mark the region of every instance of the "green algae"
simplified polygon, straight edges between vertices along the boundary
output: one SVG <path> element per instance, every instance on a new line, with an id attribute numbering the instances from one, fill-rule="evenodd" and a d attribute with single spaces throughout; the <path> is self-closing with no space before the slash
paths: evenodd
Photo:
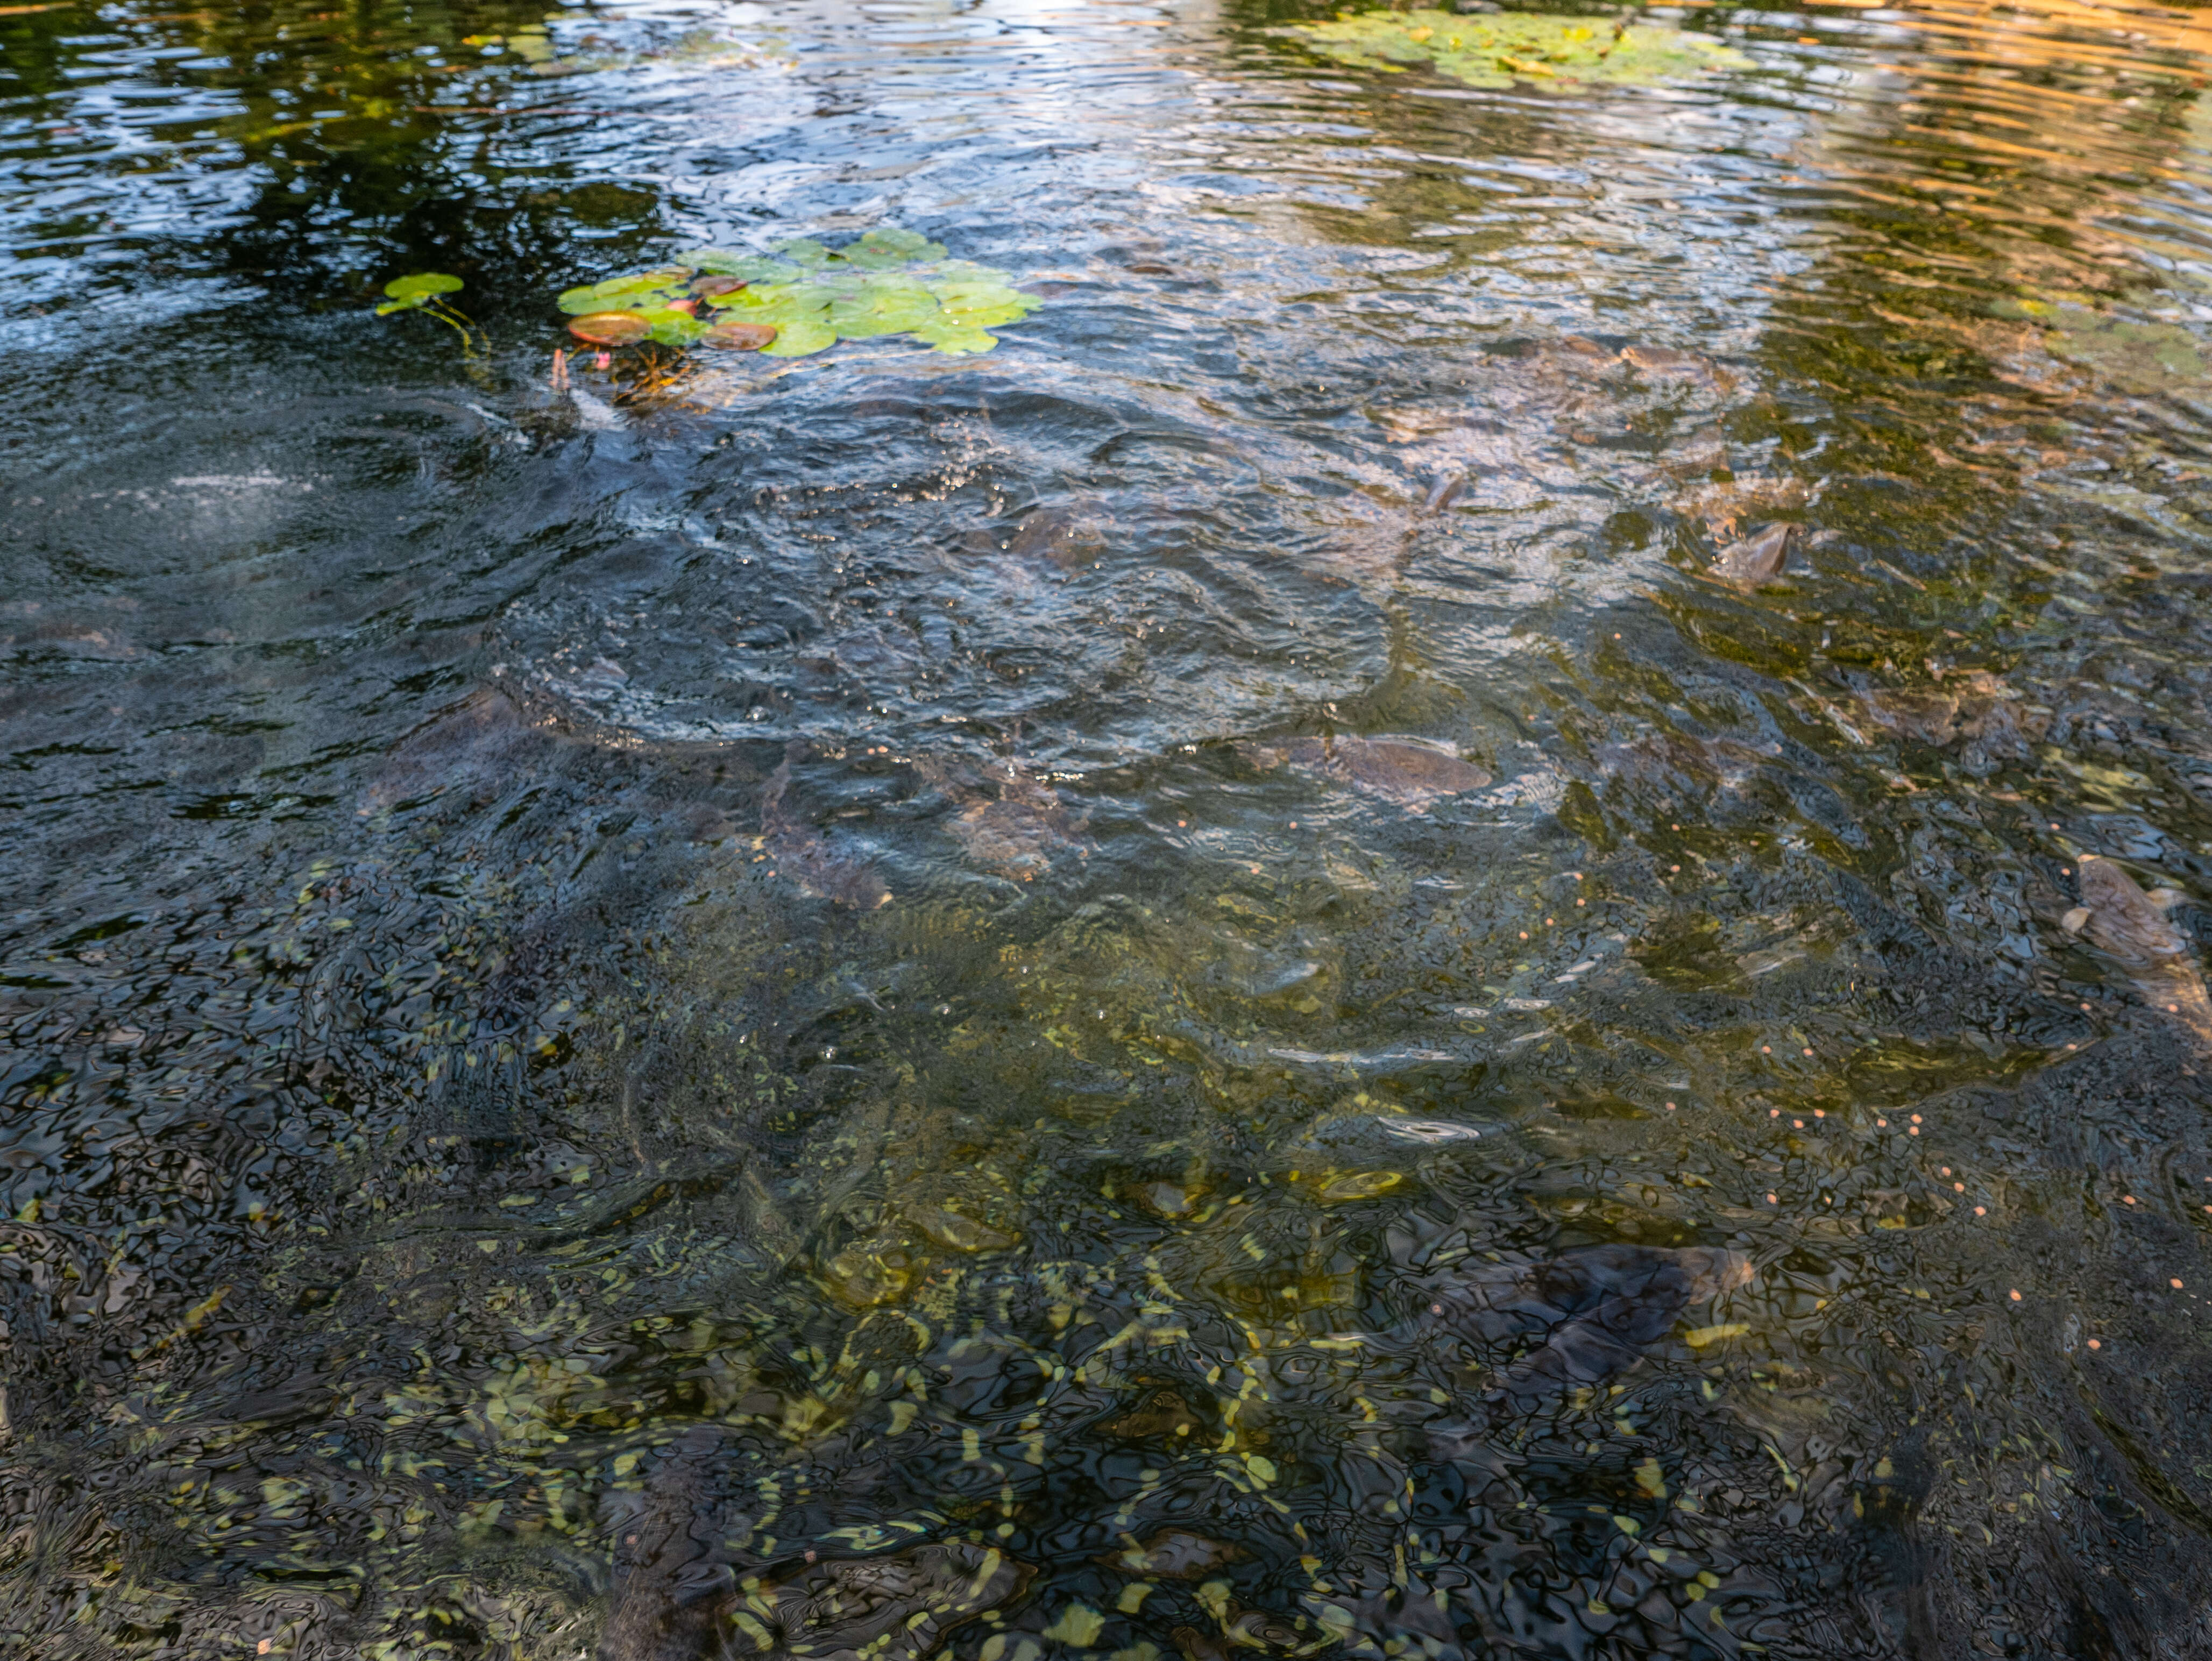
<path id="1" fill-rule="evenodd" d="M 1648 25 L 1631 25 L 1606 17 L 1573 17 L 1509 12 L 1464 15 L 1437 9 L 1340 13 L 1334 21 L 1291 26 L 1287 30 L 1324 55 L 1358 66 L 1398 73 L 1417 63 L 1475 87 L 1504 88 L 1518 82 L 1541 84 L 1652 86 L 1683 82 L 1713 70 L 1750 67 L 1746 55 L 1706 36 Z"/>

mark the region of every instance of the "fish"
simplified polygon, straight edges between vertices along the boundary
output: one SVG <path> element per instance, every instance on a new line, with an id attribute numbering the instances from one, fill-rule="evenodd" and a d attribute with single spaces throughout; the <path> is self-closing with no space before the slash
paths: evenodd
<path id="1" fill-rule="evenodd" d="M 1092 565 L 1105 549 L 1107 519 L 1096 503 L 1085 499 L 1073 503 L 1036 508 L 1023 519 L 1006 544 L 1006 552 L 1024 560 L 1042 559 L 1066 571 Z"/>
<path id="2" fill-rule="evenodd" d="M 707 1470 L 723 1451 L 722 1436 L 714 1426 L 695 1426 L 680 1436 L 639 1494 L 621 1495 L 610 1514 L 615 1541 L 613 1590 L 597 1651 L 599 1661 L 687 1661 L 704 1653 L 713 1640 L 733 1576 L 708 1556 L 714 1530 Z"/>
<path id="3" fill-rule="evenodd" d="M 2187 937 L 2167 918 L 2166 909 L 2181 897 L 2171 888 L 2144 891 L 2122 867 L 2100 857 L 2085 854 L 2079 858 L 2077 882 L 2081 902 L 2062 916 L 2061 925 L 2069 934 L 2081 936 L 2126 968 L 2136 990 L 2148 1002 L 2179 1017 L 2200 1041 L 2212 1044 L 2212 1000 Z"/>
<path id="4" fill-rule="evenodd" d="M 1101 1555 L 1097 1561 L 1118 1572 L 1140 1577 L 1180 1580 L 1198 1579 L 1249 1555 L 1238 1547 L 1180 1529 L 1166 1529 L 1140 1544 L 1132 1540 L 1122 1550 Z"/>
<path id="5" fill-rule="evenodd" d="M 1188 1435 L 1204 1423 L 1176 1390 L 1164 1386 L 1151 1390 L 1134 1407 L 1100 1424 L 1099 1428 L 1105 1434 L 1123 1440 L 1141 1440 Z"/>
<path id="6" fill-rule="evenodd" d="M 1423 514 L 1433 514 L 1447 509 L 1455 501 L 1465 488 L 1467 478 L 1463 473 L 1455 472 L 1441 476 L 1431 487 L 1425 498 L 1421 510 Z"/>
<path id="7" fill-rule="evenodd" d="M 1553 1258 L 1519 1262 L 1462 1264 L 1413 1283 L 1419 1302 L 1413 1324 L 1425 1332 L 1443 1331 L 1492 1348 L 1538 1337 L 1541 1341 L 1518 1359 L 1488 1371 L 1493 1413 L 1522 1408 L 1565 1389 L 1601 1382 L 1633 1367 L 1686 1308 L 1747 1283 L 1753 1274 L 1748 1258 L 1733 1250 L 1608 1245 L 1572 1250 Z"/>
<path id="8" fill-rule="evenodd" d="M 945 830 L 975 863 L 1010 881 L 1028 882 L 1048 870 L 1057 852 L 1071 849 L 1087 858 L 1086 816 L 1071 815 L 1055 791 L 1009 761 L 986 774 L 997 786 L 996 797 L 984 797 L 960 779 L 940 761 L 918 761 L 915 770 L 960 807 L 945 823 Z"/>
<path id="9" fill-rule="evenodd" d="M 1330 738 L 1293 738 L 1278 745 L 1243 743 L 1236 747 L 1247 761 L 1267 770 L 1287 762 L 1343 782 L 1364 793 L 1396 803 L 1410 813 L 1421 813 L 1439 799 L 1486 787 L 1492 781 L 1489 772 L 1444 749 L 1418 740 L 1341 735 Z"/>
<path id="10" fill-rule="evenodd" d="M 817 830 L 791 812 L 785 803 L 791 781 L 788 754 L 770 778 L 762 800 L 762 827 L 765 847 L 779 874 L 788 876 L 809 894 L 859 910 L 872 911 L 889 902 L 892 895 L 878 875 L 868 864 L 836 852 Z"/>
<path id="11" fill-rule="evenodd" d="M 824 1661 L 921 1661 L 940 1652 L 951 1632 L 1022 1595 L 1036 1571 L 995 1548 L 956 1540 L 924 1545 L 892 1556 L 836 1560 L 802 1567 L 747 1600 L 747 1608 L 757 1615 L 768 1606 L 757 1638 L 738 1628 L 730 1647 L 738 1653 L 769 1652 L 802 1655 Z"/>
<path id="12" fill-rule="evenodd" d="M 1622 348 L 1618 359 L 1649 374 L 1695 378 L 1711 378 L 1716 370 L 1709 360 L 1676 349 L 1638 343 Z"/>
<path id="13" fill-rule="evenodd" d="M 2172 889 L 2145 892 L 2121 866 L 2094 855 L 2082 855 L 2078 861 L 2078 885 L 2082 904 L 2069 911 L 2062 921 L 2069 933 L 2085 934 L 2091 943 L 2130 967 L 2143 968 L 2162 966 L 2187 951 L 2187 940 L 2166 918 L 2165 908 L 2175 897 Z"/>
<path id="14" fill-rule="evenodd" d="M 1793 543 L 1802 527 L 1787 521 L 1773 524 L 1719 550 L 1710 570 L 1715 578 L 1749 591 L 1781 575 Z"/>

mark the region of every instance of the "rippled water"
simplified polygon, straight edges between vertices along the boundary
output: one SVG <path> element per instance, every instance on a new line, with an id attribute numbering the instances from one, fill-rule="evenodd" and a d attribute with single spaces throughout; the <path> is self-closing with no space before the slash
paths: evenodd
<path id="1" fill-rule="evenodd" d="M 2079 4 L 1656 10 L 1753 62 L 1668 89 L 1487 89 L 1322 59 L 1283 28 L 1321 7 L 1124 1 L 156 8 L 0 6 L 0 224 L 13 393 L 0 408 L 6 775 L 3 1628 L 23 1654 L 1059 1661 L 1066 1657 L 2211 1656 L 2211 1021 L 2200 969 L 2212 929 L 2212 29 L 2194 12 Z M 801 361 L 629 352 L 556 385 L 556 293 L 708 241 L 741 249 L 901 226 L 1009 273 L 1044 303 L 981 357 L 876 339 Z M 372 308 L 389 277 L 455 271 L 481 339 Z M 1771 524 L 1798 525 L 1771 581 L 1725 576 Z"/>

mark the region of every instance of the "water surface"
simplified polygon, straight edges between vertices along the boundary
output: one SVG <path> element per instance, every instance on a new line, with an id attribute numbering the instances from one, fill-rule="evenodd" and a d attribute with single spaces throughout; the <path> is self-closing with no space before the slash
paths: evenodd
<path id="1" fill-rule="evenodd" d="M 397 6 L 116 4 L 0 8 L 4 743 L 5 1628 L 39 1656 L 1101 1658 L 2180 1655 L 2212 1653 L 2206 940 L 2212 936 L 2212 130 L 2198 13 L 2094 5 L 1655 9 L 1750 60 L 1682 87 L 1488 89 L 1320 58 L 1283 26 L 1328 13 L 1303 1 Z M 558 292 L 711 244 L 749 251 L 896 226 L 1010 274 L 1044 304 L 975 357 L 879 338 L 800 360 L 628 351 L 555 382 Z M 475 336 L 372 309 L 392 276 L 454 272 Z M 1721 580 L 1714 561 L 1774 524 L 1794 525 L 1771 580 Z M 2166 903 L 2120 927 L 2081 869 L 2102 858 Z"/>

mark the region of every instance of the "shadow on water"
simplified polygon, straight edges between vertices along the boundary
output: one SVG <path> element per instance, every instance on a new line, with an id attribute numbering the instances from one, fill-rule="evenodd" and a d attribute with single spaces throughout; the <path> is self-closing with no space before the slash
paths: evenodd
<path id="1" fill-rule="evenodd" d="M 9 843 L 0 1116 L 0 1561 L 10 1640 L 42 1654 L 1223 1660 L 1234 1656 L 2190 1656 L 2212 1653 L 2204 1333 L 2212 675 L 2206 660 L 2206 38 L 2193 13 L 2084 5 L 1656 12 L 1748 55 L 1688 86 L 1472 88 L 1423 66 L 1345 64 L 1284 31 L 1315 8 L 902 4 L 0 8 L 0 205 L 19 395 L 0 414 Z M 879 336 L 794 360 L 632 349 L 552 373 L 559 291 L 711 243 L 748 249 L 901 225 L 1011 274 L 1044 305 L 975 357 Z M 389 277 L 453 271 L 477 336 L 370 310 Z"/>

